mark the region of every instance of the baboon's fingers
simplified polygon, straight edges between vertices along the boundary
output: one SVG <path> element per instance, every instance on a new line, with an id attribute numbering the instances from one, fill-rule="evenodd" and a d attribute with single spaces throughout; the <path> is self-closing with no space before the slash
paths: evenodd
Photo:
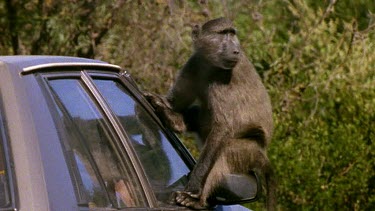
<path id="1" fill-rule="evenodd" d="M 146 98 L 150 97 L 151 95 L 152 97 L 152 94 L 148 92 L 143 92 L 143 96 Z"/>
<path id="2" fill-rule="evenodd" d="M 162 97 L 155 94 L 150 93 L 146 92 L 143 94 L 147 101 L 155 108 L 170 108 L 170 106 L 167 100 Z"/>
<path id="3" fill-rule="evenodd" d="M 183 119 L 182 115 L 179 114 L 169 110 L 164 110 L 163 117 L 167 126 L 175 132 L 180 133 L 186 131 L 186 126 Z"/>
<path id="4" fill-rule="evenodd" d="M 184 193 L 184 192 L 179 191 L 177 192 L 176 193 L 176 201 L 178 204 L 185 205 L 186 203 L 185 201 L 187 196 L 189 196 Z"/>
<path id="5" fill-rule="evenodd" d="M 176 205 L 177 203 L 176 199 L 177 195 L 177 192 L 172 192 L 171 196 L 169 198 L 169 202 L 168 203 L 172 205 Z"/>
<path id="6" fill-rule="evenodd" d="M 193 198 L 198 199 L 200 198 L 200 194 L 194 194 L 190 192 L 187 192 L 188 195 Z"/>
<path id="7" fill-rule="evenodd" d="M 180 191 L 176 192 L 176 198 L 177 204 L 194 209 L 199 210 L 206 209 L 209 207 L 205 204 L 201 203 L 199 198 L 200 197 L 196 198 L 197 194 L 194 194 L 190 192 L 189 192 Z"/>

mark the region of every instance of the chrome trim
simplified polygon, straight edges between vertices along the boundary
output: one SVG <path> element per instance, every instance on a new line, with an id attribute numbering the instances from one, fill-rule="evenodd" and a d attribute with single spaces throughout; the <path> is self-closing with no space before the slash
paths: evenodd
<path id="1" fill-rule="evenodd" d="M 24 68 L 23 69 L 22 74 L 27 74 L 40 69 L 56 67 L 80 67 L 78 66 L 87 67 L 95 67 L 106 68 L 115 69 L 119 72 L 121 71 L 121 67 L 116 65 L 105 63 L 95 63 L 77 62 L 65 62 L 63 63 L 52 63 L 37 65 L 31 66 Z"/>

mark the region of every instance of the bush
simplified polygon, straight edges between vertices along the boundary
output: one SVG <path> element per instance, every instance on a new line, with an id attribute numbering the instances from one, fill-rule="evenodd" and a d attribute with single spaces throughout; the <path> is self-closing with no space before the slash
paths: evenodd
<path id="1" fill-rule="evenodd" d="M 327 18 L 330 11 L 320 9 L 314 10 L 302 1 L 294 1 L 285 5 L 288 9 L 294 22 L 292 27 L 282 33 L 287 35 L 284 43 L 276 38 L 266 38 L 272 40 L 265 48 L 270 58 L 268 62 L 270 67 L 264 74 L 264 78 L 273 100 L 274 107 L 275 133 L 269 154 L 275 166 L 279 181 L 279 198 L 280 208 L 290 210 L 300 209 L 317 210 L 369 210 L 374 209 L 374 197 L 375 162 L 373 144 L 375 137 L 375 52 L 373 29 L 369 28 L 362 32 L 358 30 L 356 19 L 352 19 L 349 23 L 336 18 Z"/>
<path id="2" fill-rule="evenodd" d="M 375 210 L 375 147 L 375 3 L 367 0 L 332 0 L 328 1 L 300 0 L 267 1 L 257 0 L 190 1 L 172 0 L 138 1 L 94 1 L 90 0 L 70 1 L 63 4 L 56 0 L 42 1 L 29 0 L 25 1 L 12 0 L 0 3 L 0 54 L 52 54 L 93 57 L 120 65 L 129 70 L 143 89 L 164 94 L 174 79 L 175 73 L 186 61 L 192 51 L 190 31 L 192 25 L 214 17 L 227 16 L 235 21 L 243 49 L 262 77 L 272 99 L 274 111 L 275 133 L 268 152 L 278 177 L 278 201 L 280 210 Z M 198 151 L 191 142 L 192 136 L 185 140 L 196 156 Z M 256 202 L 248 206 L 256 210 L 262 208 L 264 204 Z"/>

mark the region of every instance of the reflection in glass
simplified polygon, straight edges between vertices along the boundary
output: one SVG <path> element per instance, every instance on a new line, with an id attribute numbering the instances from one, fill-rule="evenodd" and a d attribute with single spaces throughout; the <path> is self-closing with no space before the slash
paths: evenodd
<path id="1" fill-rule="evenodd" d="M 3 143 L 5 140 L 4 134 L 3 131 L 1 119 L 0 118 L 0 208 L 4 208 L 9 206 L 11 202 L 10 193 L 9 180 L 8 175 L 8 171 L 6 167 L 6 163 L 4 149 Z M 0 117 L 1 118 L 1 114 Z"/>
<path id="2" fill-rule="evenodd" d="M 117 116 L 131 140 L 132 144 L 135 149 L 138 156 L 141 161 L 158 200 L 162 202 L 167 202 L 171 192 L 183 188 L 186 182 L 186 176 L 190 171 L 185 163 L 166 137 L 164 133 L 147 111 L 130 96 L 127 91 L 119 82 L 105 79 L 94 79 L 95 84 L 105 99 Z"/>
<path id="3" fill-rule="evenodd" d="M 56 102 L 59 106 L 59 112 L 64 123 L 67 140 L 64 144 L 69 162 L 73 172 L 76 184 L 78 188 L 79 204 L 86 204 L 90 207 L 115 207 L 119 208 L 126 207 L 144 206 L 145 204 L 136 177 L 131 175 L 126 169 L 132 169 L 124 163 L 120 157 L 120 153 L 116 146 L 115 141 L 109 133 L 101 114 L 86 92 L 78 79 L 62 79 L 58 80 L 50 80 L 49 84 L 54 93 Z"/>

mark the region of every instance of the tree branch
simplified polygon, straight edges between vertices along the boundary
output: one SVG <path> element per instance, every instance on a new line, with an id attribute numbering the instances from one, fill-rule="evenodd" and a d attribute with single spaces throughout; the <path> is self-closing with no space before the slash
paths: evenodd
<path id="1" fill-rule="evenodd" d="M 15 6 L 15 2 L 11 0 L 6 0 L 6 4 L 5 4 L 7 12 L 8 23 L 8 27 L 10 34 L 11 42 L 12 46 L 13 54 L 16 55 L 20 53 L 19 44 L 19 38 L 17 28 L 18 19 L 17 15 L 17 11 Z"/>
<path id="2" fill-rule="evenodd" d="M 94 58 L 95 54 L 95 50 L 96 46 L 100 45 L 101 42 L 103 38 L 108 32 L 112 27 L 115 20 L 115 14 L 116 16 L 118 10 L 124 5 L 126 1 L 124 0 L 119 0 L 111 9 L 111 14 L 107 19 L 105 22 L 105 24 L 96 31 L 91 33 L 91 44 L 86 54 L 85 53 L 85 57 L 90 58 Z"/>

